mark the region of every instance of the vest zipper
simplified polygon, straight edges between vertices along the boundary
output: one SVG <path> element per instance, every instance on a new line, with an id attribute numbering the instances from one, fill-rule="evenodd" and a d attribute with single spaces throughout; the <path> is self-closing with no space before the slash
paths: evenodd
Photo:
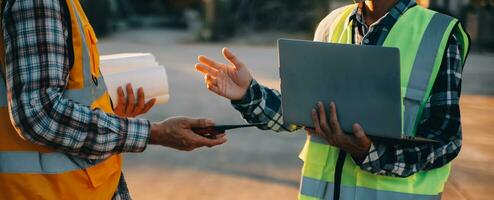
<path id="1" fill-rule="evenodd" d="M 339 200 L 340 198 L 341 181 L 343 169 L 344 164 L 346 156 L 346 152 L 341 150 L 339 150 L 339 152 L 336 165 L 335 174 L 334 187 L 333 200 Z"/>

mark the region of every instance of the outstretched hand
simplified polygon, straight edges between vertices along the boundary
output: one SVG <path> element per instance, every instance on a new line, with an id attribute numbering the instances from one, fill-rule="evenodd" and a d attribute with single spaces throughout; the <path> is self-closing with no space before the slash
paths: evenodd
<path id="1" fill-rule="evenodd" d="M 214 60 L 202 55 L 197 58 L 199 62 L 194 66 L 197 70 L 204 74 L 205 82 L 206 85 L 209 90 L 219 95 L 232 100 L 240 100 L 243 98 L 247 91 L 253 78 L 244 63 L 237 58 L 228 48 L 224 48 L 222 52 L 224 57 L 230 64 L 219 63 Z"/>
<path id="2" fill-rule="evenodd" d="M 161 122 L 151 124 L 151 129 L 150 144 L 160 145 L 184 151 L 191 151 L 197 148 L 204 147 L 212 147 L 223 144 L 227 141 L 225 134 L 221 134 L 217 135 L 213 138 L 207 138 L 197 134 L 192 129 L 199 128 L 207 128 L 215 125 L 211 120 L 203 119 L 193 119 L 185 117 L 173 117 Z"/>

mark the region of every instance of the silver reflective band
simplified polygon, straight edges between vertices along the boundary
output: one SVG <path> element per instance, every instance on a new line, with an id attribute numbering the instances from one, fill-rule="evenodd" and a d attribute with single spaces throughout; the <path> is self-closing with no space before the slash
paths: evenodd
<path id="1" fill-rule="evenodd" d="M 435 195 L 430 195 L 410 194 L 397 192 L 377 190 L 361 187 L 353 187 L 349 186 L 341 185 L 340 200 L 357 200 L 361 199 L 370 200 L 437 200 L 441 199 L 441 194 Z M 333 192 L 334 185 L 333 183 L 315 179 L 307 177 L 303 177 L 301 184 L 300 193 L 307 196 L 314 197 L 319 199 L 328 200 L 333 200 Z"/>
<path id="2" fill-rule="evenodd" d="M 315 197 L 321 199 L 332 199 L 334 191 L 334 184 L 329 182 L 323 181 L 308 177 L 303 177 L 301 182 L 300 189 L 300 193 L 307 196 Z"/>
<path id="3" fill-rule="evenodd" d="M 0 173 L 11 174 L 16 174 L 20 173 L 24 174 L 28 173 L 39 174 L 54 174 L 66 172 L 68 171 L 84 169 L 93 165 L 87 160 L 57 152 L 50 153 L 28 152 L 0 152 Z"/>
<path id="4" fill-rule="evenodd" d="M 404 113 L 404 128 L 405 134 L 410 135 L 413 133 L 417 120 L 421 116 L 418 116 L 422 101 L 425 97 L 431 76 L 435 66 L 435 62 L 442 40 L 447 29 L 454 18 L 439 13 L 434 14 L 425 31 L 415 59 L 409 80 L 409 83 L 407 87 L 407 93 L 404 99 L 404 104 L 405 108 Z"/>
<path id="5" fill-rule="evenodd" d="M 63 96 L 64 98 L 73 100 L 80 104 L 87 106 L 91 106 L 93 102 L 97 100 L 97 98 L 101 97 L 106 91 L 106 89 L 103 84 L 104 82 L 103 78 L 100 76 L 98 79 L 98 83 L 102 83 L 97 86 L 91 83 L 85 83 L 84 88 L 80 89 L 67 89 L 63 91 Z M 90 75 L 89 78 L 84 77 L 84 79 L 88 79 L 91 80 Z"/>
<path id="6" fill-rule="evenodd" d="M 76 17 L 79 29 L 79 33 L 82 39 L 82 51 L 83 71 L 84 88 L 80 89 L 65 90 L 62 97 L 73 100 L 83 105 L 90 106 L 96 100 L 104 94 L 107 90 L 104 80 L 102 76 L 97 79 L 98 85 L 96 85 L 92 82 L 91 65 L 90 49 L 87 45 L 88 37 L 87 39 L 84 32 L 85 30 L 83 26 L 80 14 L 77 12 Z M 72 0 L 71 5 L 73 10 L 78 11 Z"/>

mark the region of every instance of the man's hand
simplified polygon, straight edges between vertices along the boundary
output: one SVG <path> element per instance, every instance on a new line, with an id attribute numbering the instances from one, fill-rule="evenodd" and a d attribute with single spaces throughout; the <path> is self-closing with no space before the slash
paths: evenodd
<path id="1" fill-rule="evenodd" d="M 222 52 L 224 57 L 230 64 L 219 63 L 202 55 L 197 58 L 199 62 L 195 66 L 198 71 L 202 72 L 205 76 L 205 82 L 208 89 L 213 92 L 219 95 L 227 98 L 231 100 L 241 100 L 244 96 L 253 78 L 245 65 L 228 49 L 224 48 Z"/>
<path id="2" fill-rule="evenodd" d="M 156 99 L 152 99 L 145 104 L 145 96 L 143 88 L 139 88 L 138 91 L 137 103 L 135 103 L 136 99 L 135 98 L 134 92 L 131 84 L 130 83 L 126 85 L 127 96 L 126 98 L 122 87 L 119 87 L 117 91 L 118 95 L 118 103 L 114 110 L 115 114 L 121 117 L 135 117 L 142 114 L 146 113 L 153 107 L 156 102 Z"/>
<path id="3" fill-rule="evenodd" d="M 330 115 L 329 126 L 323 103 L 319 102 L 316 108 L 312 110 L 312 117 L 314 124 L 315 130 L 308 130 L 311 134 L 315 134 L 322 137 L 327 140 L 330 145 L 337 147 L 350 154 L 358 161 L 363 161 L 368 152 L 372 142 L 370 138 L 366 134 L 362 127 L 358 124 L 353 124 L 353 135 L 345 134 L 341 128 L 337 117 L 336 106 L 334 102 L 330 102 Z"/>
<path id="4" fill-rule="evenodd" d="M 182 117 L 177 117 L 171 118 L 159 123 L 153 123 L 151 126 L 151 133 L 150 144 L 160 145 L 184 151 L 191 151 L 197 148 L 204 147 L 204 146 L 211 147 L 216 146 L 222 144 L 226 142 L 225 134 L 217 135 L 215 139 L 209 139 L 201 136 L 195 133 L 190 129 L 195 128 L 206 128 L 215 125 L 212 121 L 204 119 L 193 119 Z"/>

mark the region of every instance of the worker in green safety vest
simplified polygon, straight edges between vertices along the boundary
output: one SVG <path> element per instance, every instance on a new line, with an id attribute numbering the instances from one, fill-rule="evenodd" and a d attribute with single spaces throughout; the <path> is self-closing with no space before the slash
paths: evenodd
<path id="1" fill-rule="evenodd" d="M 462 138 L 459 104 L 462 71 L 470 45 L 470 38 L 456 18 L 432 11 L 417 5 L 415 0 L 368 0 L 343 7 L 332 11 L 319 25 L 315 34 L 315 41 L 347 44 L 374 45 L 399 48 L 400 52 L 404 129 L 413 132 L 419 136 L 439 141 L 438 143 L 412 144 L 395 144 L 371 140 L 365 133 L 365 128 L 356 123 L 353 127 L 353 133 L 347 134 L 343 132 L 338 121 L 336 105 L 331 103 L 327 117 L 324 104 L 320 103 L 311 111 L 315 129 L 307 129 L 309 136 L 300 156 L 304 163 L 299 198 L 308 200 L 325 199 L 394 199 L 415 199 L 419 200 L 440 199 L 451 168 L 450 162 L 457 156 L 461 148 Z M 223 54 L 229 64 L 220 63 L 204 56 L 200 56 L 196 69 L 205 74 L 205 81 L 208 89 L 217 94 L 231 100 L 234 108 L 238 110 L 249 123 L 264 122 L 268 124 L 257 127 L 264 130 L 270 129 L 276 131 L 294 131 L 301 128 L 290 124 L 284 124 L 279 92 L 260 85 L 251 75 L 245 64 L 229 50 L 225 48 Z M 355 59 L 365 59 L 365 55 L 355 55 Z"/>

